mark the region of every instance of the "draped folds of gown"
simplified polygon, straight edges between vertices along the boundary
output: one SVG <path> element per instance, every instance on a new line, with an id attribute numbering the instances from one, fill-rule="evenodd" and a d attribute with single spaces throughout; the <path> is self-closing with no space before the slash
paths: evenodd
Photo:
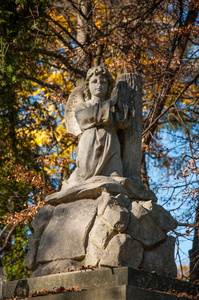
<path id="1" fill-rule="evenodd" d="M 116 131 L 117 127 L 115 121 L 114 114 L 111 109 L 111 100 L 107 100 L 95 103 L 91 99 L 89 101 L 79 104 L 75 112 L 75 116 L 82 132 L 82 134 L 78 146 L 76 158 L 76 163 L 77 167 L 75 171 L 71 176 L 69 180 L 79 182 L 98 175 L 107 176 L 123 176 L 123 167 L 121 159 L 120 143 Z"/>

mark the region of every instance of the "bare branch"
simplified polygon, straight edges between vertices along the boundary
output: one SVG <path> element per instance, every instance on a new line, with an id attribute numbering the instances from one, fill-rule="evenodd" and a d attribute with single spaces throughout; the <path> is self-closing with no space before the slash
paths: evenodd
<path id="1" fill-rule="evenodd" d="M 0 250 L 0 255 L 7 249 L 9 242 L 15 230 L 19 224 L 19 222 L 16 222 L 12 227 L 9 232 L 6 238 L 3 246 Z"/>
<path id="2" fill-rule="evenodd" d="M 160 114 L 149 126 L 142 134 L 143 137 L 150 129 L 151 129 L 153 125 L 157 123 L 160 118 L 167 113 L 170 109 L 171 108 L 174 106 L 184 93 L 189 87 L 190 86 L 199 78 L 199 74 L 197 74 L 186 86 L 180 93 L 173 103 L 169 105 L 165 111 Z"/>

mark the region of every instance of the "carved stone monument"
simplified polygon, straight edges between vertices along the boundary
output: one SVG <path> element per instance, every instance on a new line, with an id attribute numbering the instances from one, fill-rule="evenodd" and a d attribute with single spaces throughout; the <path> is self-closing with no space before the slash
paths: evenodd
<path id="1" fill-rule="evenodd" d="M 151 271 L 155 271 L 159 274 L 176 277 L 176 266 L 174 260 L 175 237 L 167 236 L 167 232 L 177 227 L 177 223 L 167 211 L 157 204 L 157 198 L 153 192 L 146 189 L 141 180 L 141 142 L 142 120 L 142 93 L 141 76 L 129 73 L 118 75 L 114 89 L 112 77 L 106 68 L 99 66 L 88 71 L 85 86 L 76 88 L 71 94 L 68 101 L 65 114 L 67 131 L 75 135 L 81 135 L 78 147 L 76 160 L 77 168 L 70 178 L 62 183 L 62 190 L 46 197 L 47 205 L 40 209 L 32 223 L 34 233 L 30 236 L 28 253 L 26 262 L 29 269 L 34 271 L 32 276 L 38 276 L 74 270 L 82 266 L 90 265 L 100 267 L 107 266 L 111 267 L 126 266 Z"/>

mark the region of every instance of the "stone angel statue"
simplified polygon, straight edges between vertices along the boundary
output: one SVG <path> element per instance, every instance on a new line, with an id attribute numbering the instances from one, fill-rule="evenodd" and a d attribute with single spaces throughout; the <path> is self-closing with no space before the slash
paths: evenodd
<path id="1" fill-rule="evenodd" d="M 75 201 L 79 199 L 97 199 L 105 189 L 109 193 L 118 194 L 116 193 L 124 194 L 133 199 L 157 199 L 151 190 L 146 190 L 141 179 L 141 142 L 142 120 L 142 99 L 141 76 L 135 74 L 129 73 L 120 74 L 116 80 L 116 85 L 114 88 L 114 81 L 108 70 L 102 66 L 98 66 L 88 70 L 84 87 L 76 87 L 70 95 L 66 106 L 65 113 L 66 128 L 69 133 L 80 137 L 76 157 L 76 169 L 67 180 L 63 180 L 61 190 L 52 194 L 46 196 L 45 201 L 50 204 L 56 205 L 60 203 Z"/>
<path id="2" fill-rule="evenodd" d="M 85 86 L 84 88 L 80 87 L 76 88 L 70 95 L 66 108 L 65 118 L 67 131 L 75 135 L 82 134 L 79 142 L 76 159 L 77 168 L 71 176 L 69 180 L 79 182 L 98 175 L 106 176 L 110 176 L 114 178 L 123 176 L 123 165 L 121 157 L 121 147 L 118 136 L 117 130 L 127 128 L 132 122 L 132 115 L 129 108 L 126 104 L 121 102 L 119 97 L 120 91 L 116 86 L 113 90 L 114 81 L 108 70 L 105 67 L 99 66 L 89 69 L 87 74 Z"/>

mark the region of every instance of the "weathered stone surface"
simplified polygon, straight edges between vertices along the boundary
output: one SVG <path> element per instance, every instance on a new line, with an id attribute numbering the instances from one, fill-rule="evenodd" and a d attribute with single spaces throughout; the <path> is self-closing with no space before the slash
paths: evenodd
<path id="1" fill-rule="evenodd" d="M 2 294 L 3 285 L 6 283 L 7 277 L 6 271 L 4 269 L 0 258 L 0 298 L 1 300 L 3 299 Z"/>
<path id="2" fill-rule="evenodd" d="M 104 212 L 108 204 L 113 204 L 122 206 L 127 208 L 129 204 L 131 201 L 127 196 L 123 194 L 119 194 L 114 196 L 106 192 L 103 192 L 101 196 L 97 199 L 98 203 L 98 215 L 100 215 L 104 214 Z"/>
<path id="3" fill-rule="evenodd" d="M 143 262 L 142 260 L 141 268 L 145 270 L 146 271 L 154 271 L 158 273 L 160 275 L 164 275 L 170 277 L 176 277 L 177 275 L 177 268 L 174 259 L 175 238 L 170 236 L 169 236 L 161 243 L 153 248 L 149 250 L 145 250 L 144 253 Z"/>
<path id="4" fill-rule="evenodd" d="M 64 203 L 56 206 L 56 207 L 48 205 L 37 217 L 33 222 L 36 233 L 31 236 L 29 250 L 27 257 L 27 264 L 30 270 L 36 270 L 33 274 L 46 274 L 55 273 L 62 270 L 61 264 L 53 263 L 53 261 L 79 261 L 75 264 L 98 266 L 105 263 L 110 255 L 111 266 L 121 266 L 121 253 L 125 253 L 124 248 L 127 244 L 127 249 L 133 248 L 132 243 L 137 250 L 141 246 L 141 255 L 144 247 L 146 252 L 146 259 L 150 254 L 153 246 L 156 251 L 158 245 L 166 238 L 165 232 L 176 225 L 176 221 L 162 208 L 150 200 L 148 201 L 130 200 L 126 195 L 122 194 L 113 195 L 104 191 L 96 201 L 90 199 L 80 200 L 70 203 Z M 124 265 L 128 266 L 139 267 L 132 262 L 135 258 L 135 251 L 129 251 L 128 261 Z M 146 262 L 149 266 L 147 270 L 152 271 L 151 267 L 150 262 Z M 40 239 L 37 237 L 39 232 L 43 233 Z"/>
<path id="5" fill-rule="evenodd" d="M 45 199 L 46 202 L 53 205 L 61 204 L 59 203 L 71 202 L 82 199 L 96 199 L 101 196 L 102 192 L 105 191 L 108 193 L 119 194 L 124 194 L 128 195 L 128 193 L 124 187 L 123 185 L 122 185 L 117 181 L 112 178 L 105 176 L 94 176 L 83 182 L 78 183 L 71 183 L 63 182 L 62 188 L 61 191 L 48 195 Z"/>
<path id="6" fill-rule="evenodd" d="M 91 231 L 89 235 L 88 243 L 90 243 L 91 240 L 99 249 L 104 250 L 109 242 L 113 236 L 117 234 L 117 231 L 113 228 L 104 222 L 100 217 L 96 217 L 95 222 Z"/>
<path id="7" fill-rule="evenodd" d="M 98 264 L 100 260 L 103 253 L 104 252 L 92 242 L 90 241 L 87 248 L 86 252 L 86 256 L 84 261 L 82 261 L 82 265 L 87 266 L 91 265 L 92 266 L 98 266 Z"/>
<path id="8" fill-rule="evenodd" d="M 34 236 L 34 234 L 33 234 L 28 237 L 29 245 L 29 250 L 26 256 L 26 264 L 28 268 L 29 269 L 33 271 L 38 267 L 38 263 L 37 265 L 36 260 L 37 252 L 39 244 L 39 239 Z"/>
<path id="9" fill-rule="evenodd" d="M 7 274 L 5 270 L 2 265 L 1 260 L 0 261 L 0 282 L 2 280 L 6 280 L 7 278 Z"/>
<path id="10" fill-rule="evenodd" d="M 100 266 L 108 266 L 112 267 L 119 266 L 128 266 L 134 268 L 138 268 L 142 260 L 143 256 L 143 250 L 142 244 L 130 237 L 129 235 L 125 234 L 119 234 L 112 238 L 112 239 L 109 243 L 109 244 L 105 250 L 103 255 L 100 261 Z"/>
<path id="11" fill-rule="evenodd" d="M 37 263 L 42 263 L 54 260 L 61 259 L 69 258 L 74 259 L 80 259 L 84 257 L 85 253 L 85 248 L 89 231 L 95 217 L 96 213 L 96 202 L 92 200 L 84 200 L 76 202 L 67 204 L 62 204 L 56 207 L 52 217 L 41 238 L 37 254 Z"/>
<path id="12" fill-rule="evenodd" d="M 147 289 L 152 289 L 158 291 L 169 292 L 169 290 L 174 290 L 178 293 L 185 293 L 196 297 L 199 291 L 199 285 L 159 275 L 156 273 L 150 273 L 140 270 L 134 269 L 127 267 L 121 267 L 117 268 L 98 268 L 94 270 L 71 272 L 59 274 L 54 274 L 46 276 L 31 278 L 20 280 L 23 284 L 24 287 L 28 285 L 29 296 L 35 292 L 40 292 L 44 287 L 48 292 L 54 288 L 60 288 L 61 285 L 66 289 L 70 289 L 76 287 L 78 284 L 80 289 L 92 291 L 101 288 L 105 289 L 111 287 L 115 290 L 116 287 L 124 285 L 132 286 Z M 7 281 L 3 286 L 3 296 L 6 299 L 17 297 L 16 292 L 19 281 L 15 280 L 13 281 Z M 86 300 L 97 299 L 96 297 L 92 296 L 86 298 Z M 133 294 L 130 300 L 136 299 Z M 141 300 L 149 300 L 142 296 Z M 74 293 L 66 293 L 66 300 L 68 294 L 76 294 Z M 55 295 L 55 299 L 57 300 L 57 295 Z M 82 299 L 81 295 L 78 299 Z M 113 290 L 113 297 L 115 294 Z"/>
<path id="13" fill-rule="evenodd" d="M 40 238 L 45 228 L 48 224 L 50 220 L 54 210 L 54 207 L 50 205 L 45 205 L 47 206 L 42 207 L 37 213 L 31 224 L 34 230 L 34 236 L 38 238 Z"/>
<path id="14" fill-rule="evenodd" d="M 177 227 L 178 223 L 171 215 L 168 211 L 167 211 L 161 206 L 151 201 L 140 201 L 140 203 L 143 207 L 149 211 L 151 216 L 155 222 L 163 231 L 167 232 Z"/>
<path id="15" fill-rule="evenodd" d="M 35 272 L 33 272 L 32 277 L 45 276 L 45 275 L 61 273 L 65 272 L 78 270 L 80 268 L 81 264 L 80 262 L 73 260 L 67 259 L 65 260 L 60 260 L 54 261 L 44 264 L 40 264 Z"/>
<path id="16" fill-rule="evenodd" d="M 119 194 L 115 196 L 115 199 L 113 203 L 110 204 L 112 204 L 119 205 L 123 207 L 127 208 L 131 201 L 127 196 L 122 194 Z"/>
<path id="17" fill-rule="evenodd" d="M 130 216 L 130 221 L 128 227 L 124 232 L 130 235 L 135 239 L 139 241 L 145 246 L 150 246 L 154 245 L 162 240 L 166 238 L 166 234 L 158 227 L 152 218 L 149 212 L 141 205 L 140 205 L 139 201 L 133 201 L 130 206 L 129 209 L 131 213 Z"/>
<path id="18" fill-rule="evenodd" d="M 157 203 L 157 199 L 155 195 L 151 190 L 147 190 L 141 181 L 142 180 L 136 181 L 129 178 L 119 177 L 98 176 L 94 176 L 84 181 L 77 183 L 72 181 L 72 182 L 64 181 L 62 187 L 61 191 L 48 195 L 45 199 L 46 203 L 53 205 L 57 205 L 61 203 L 67 203 L 76 201 L 82 199 L 96 199 L 101 196 L 102 192 L 106 192 L 113 195 L 122 194 L 128 196 L 129 199 L 147 200 L 151 200 Z"/>
<path id="19" fill-rule="evenodd" d="M 120 181 L 121 183 L 126 189 L 128 193 L 128 197 L 131 199 L 146 200 L 152 200 L 153 202 L 157 202 L 157 198 L 153 192 L 154 191 L 150 190 L 146 189 L 146 188 L 142 182 L 138 177 L 137 180 L 135 180 L 128 178 L 122 178 L 124 179 Z"/>
<path id="20" fill-rule="evenodd" d="M 124 300 L 133 300 L 131 299 L 141 300 L 145 299 L 150 300 L 185 300 L 189 298 L 181 297 L 175 295 L 162 293 L 157 291 L 147 290 L 138 287 L 121 285 L 121 286 L 93 289 L 95 290 L 80 290 L 73 293 L 65 293 L 53 294 L 38 296 L 37 300 L 86 300 Z M 28 298 L 34 300 L 35 296 Z"/>
<path id="21" fill-rule="evenodd" d="M 103 215 L 102 214 L 102 218 L 106 220 L 111 226 L 119 232 L 123 232 L 126 228 L 128 226 L 129 220 L 129 215 L 130 217 L 129 211 L 125 208 L 118 205 L 111 204 L 107 206 Z"/>
<path id="22" fill-rule="evenodd" d="M 120 91 L 119 96 L 121 102 L 125 104 L 129 108 L 133 115 L 133 121 L 128 127 L 118 132 L 121 145 L 121 149 L 123 166 L 123 172 L 125 177 L 132 178 L 137 177 L 141 178 L 141 149 L 142 127 L 142 79 L 140 75 L 129 73 L 123 73 L 116 78 L 117 86 Z"/>
<path id="23" fill-rule="evenodd" d="M 104 214 L 106 208 L 108 204 L 113 202 L 115 198 L 114 196 L 106 192 L 102 192 L 101 196 L 97 199 L 98 203 L 98 212 L 97 212 L 99 216 L 103 214 Z"/>
<path id="24" fill-rule="evenodd" d="M 50 221 L 51 218 L 54 210 L 54 207 L 50 205 L 45 205 L 47 206 L 42 207 L 37 213 L 31 224 L 34 230 L 34 234 L 30 235 L 29 238 L 29 250 L 26 257 L 26 264 L 29 269 L 33 271 L 38 267 L 38 265 L 36 261 L 38 246 L 39 246 L 39 242 L 44 231 Z"/>

